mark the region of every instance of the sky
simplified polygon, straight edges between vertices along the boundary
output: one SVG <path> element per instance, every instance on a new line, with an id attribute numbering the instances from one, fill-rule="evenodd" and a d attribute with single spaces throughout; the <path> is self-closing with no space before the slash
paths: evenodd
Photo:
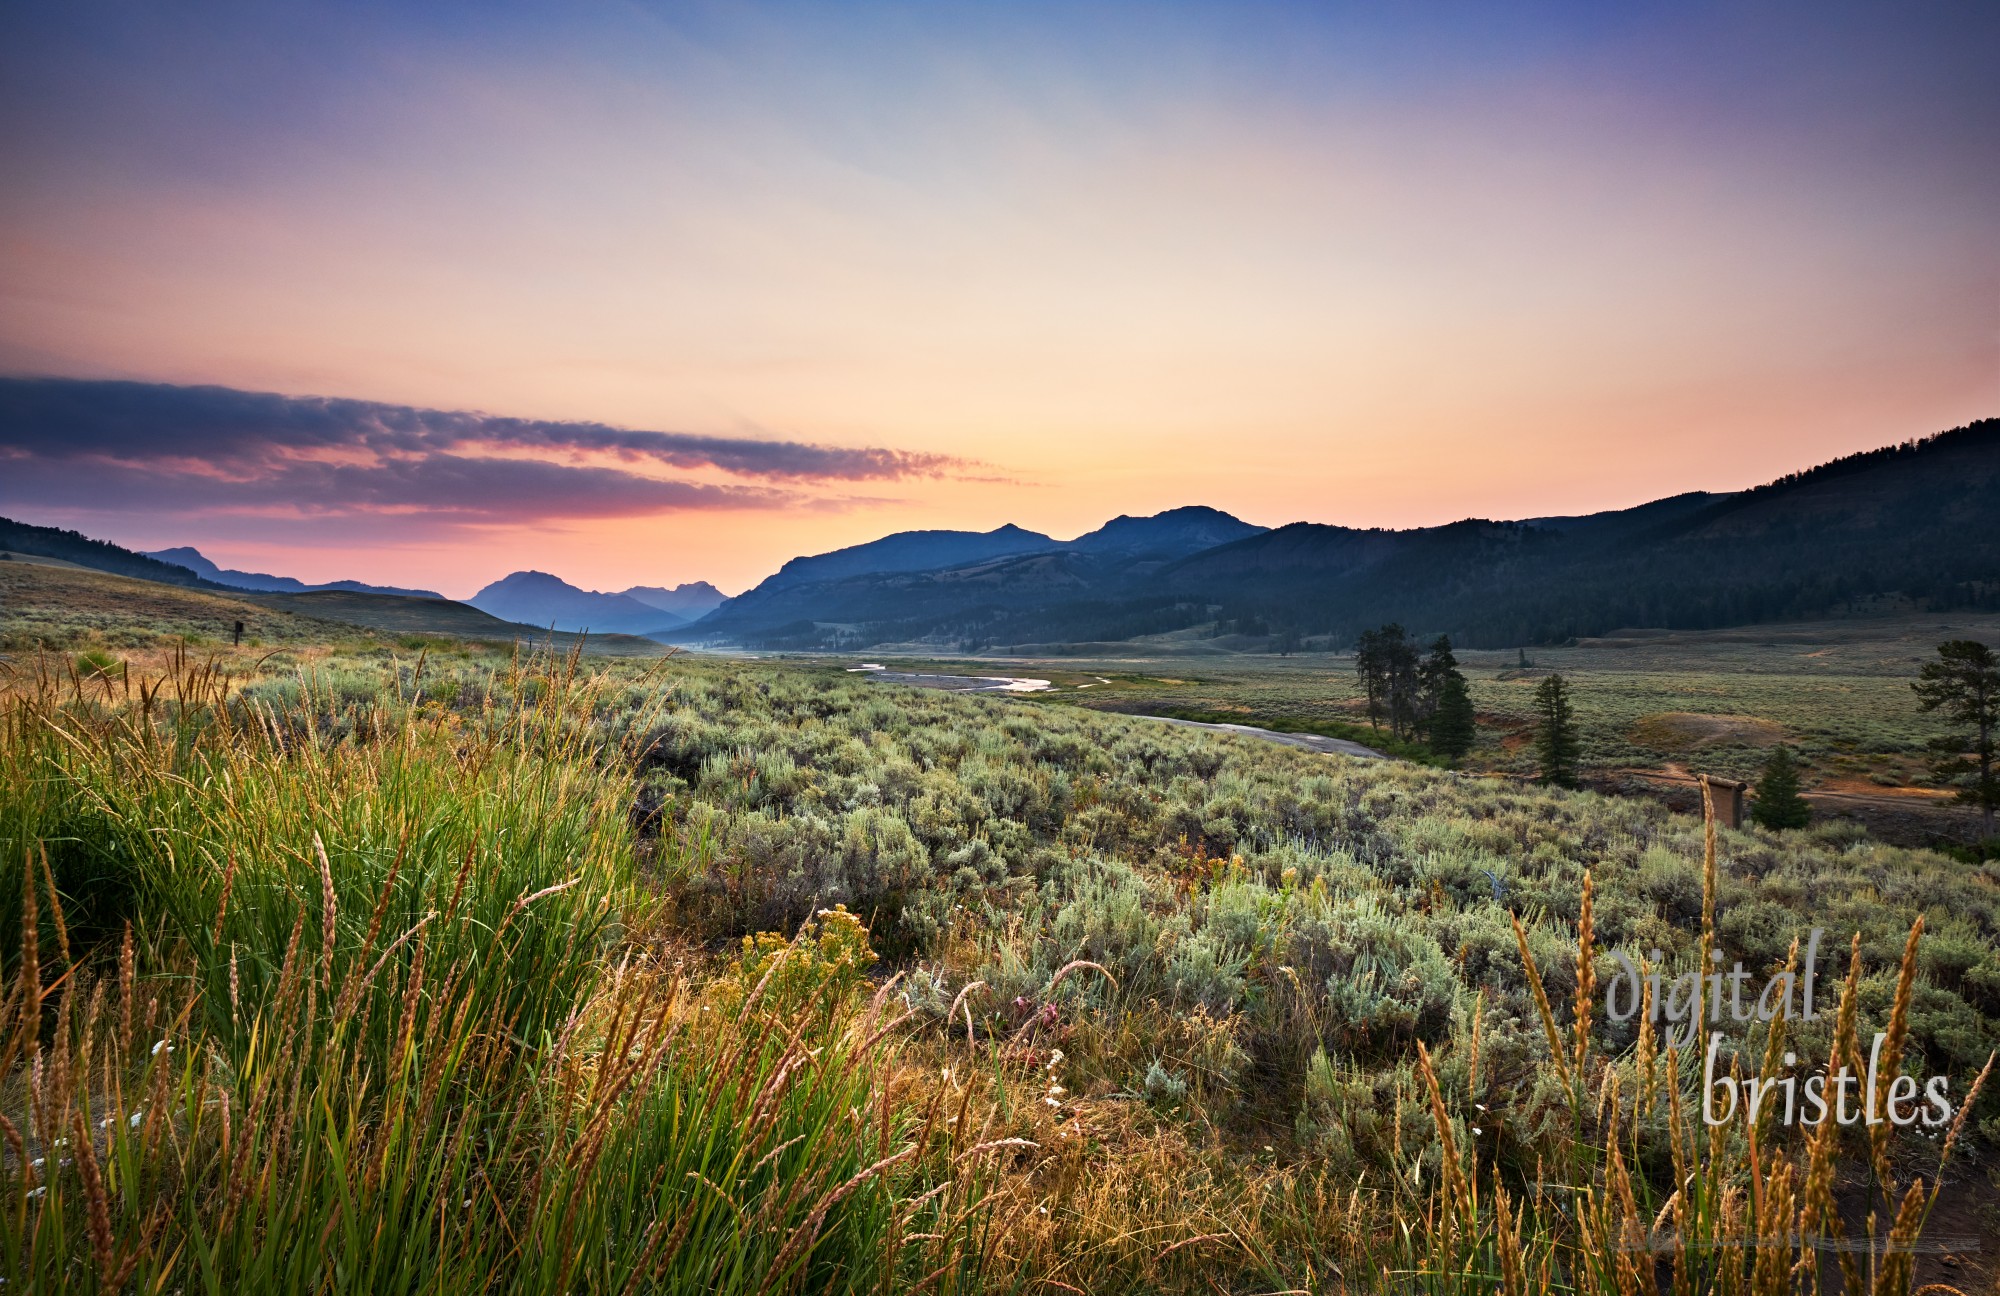
<path id="1" fill-rule="evenodd" d="M 911 528 L 1022 525 L 1068 539 L 1114 516 L 1206 503 L 1254 522 L 1403 527 L 1618 508 L 1691 489 L 1738 489 L 1814 463 L 2000 413 L 2000 9 L 1990 4 L 881 4 L 97 4 L 0 7 L 0 514 L 150 549 L 191 543 L 225 567 L 436 588 L 458 597 L 522 567 L 602 590 L 707 579 L 733 594 L 791 558 Z"/>

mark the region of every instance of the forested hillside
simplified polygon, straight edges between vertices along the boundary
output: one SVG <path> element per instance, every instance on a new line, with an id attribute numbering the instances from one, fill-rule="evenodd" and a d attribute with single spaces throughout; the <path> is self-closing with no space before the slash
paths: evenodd
<path id="1" fill-rule="evenodd" d="M 1474 647 L 1556 642 L 1632 626 L 1697 629 L 1799 618 L 2000 607 L 2000 420 L 1989 419 L 1918 441 L 1858 454 L 1733 495 L 1690 493 L 1611 513 L 1510 522 L 1476 519 L 1402 532 L 1301 522 L 1201 550 L 1162 565 L 1117 552 L 1032 552 L 922 570 L 850 570 L 830 579 L 790 579 L 741 598 L 696 628 L 710 639 L 787 648 L 922 640 L 985 648 L 1067 640 L 1110 640 L 1205 625 L 1250 635 L 1325 636 L 1343 645 L 1363 628 L 1393 621 Z"/>
<path id="2" fill-rule="evenodd" d="M 32 525 L 0 517 L 0 550 L 58 559 L 94 569 L 164 583 L 218 591 L 232 591 L 232 587 L 204 579 L 186 567 L 147 556 L 104 541 L 92 539 L 72 530 Z"/>

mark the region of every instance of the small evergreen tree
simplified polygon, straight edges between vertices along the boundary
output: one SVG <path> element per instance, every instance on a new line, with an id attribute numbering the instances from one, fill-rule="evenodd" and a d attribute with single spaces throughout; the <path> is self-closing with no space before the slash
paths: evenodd
<path id="1" fill-rule="evenodd" d="M 1576 787 L 1580 744 L 1569 687 L 1563 676 L 1552 673 L 1536 688 L 1535 703 L 1538 720 L 1536 744 L 1542 782 L 1553 786 Z"/>
<path id="2" fill-rule="evenodd" d="M 1435 753 L 1455 761 L 1461 759 L 1470 751 L 1476 736 L 1475 714 L 1467 682 L 1462 674 L 1453 670 L 1441 686 L 1435 709 L 1430 722 L 1430 745 Z"/>
<path id="3" fill-rule="evenodd" d="M 1448 637 L 1439 635 L 1418 668 L 1418 698 L 1416 707 L 1418 728 L 1434 752 L 1455 760 L 1470 750 L 1475 735 L 1473 714 L 1468 685 L 1460 671 Z"/>
<path id="4" fill-rule="evenodd" d="M 1797 765 L 1786 747 L 1780 745 L 1774 749 L 1764 766 L 1756 785 L 1756 796 L 1751 812 L 1755 822 L 1766 829 L 1779 830 L 1805 827 L 1811 821 L 1811 806 L 1799 793 L 1800 784 Z"/>
<path id="5" fill-rule="evenodd" d="M 1922 665 L 1919 681 L 1913 684 L 1923 711 L 1942 711 L 1950 721 L 1970 727 L 1971 732 L 1933 740 L 1931 747 L 1939 753 L 1933 772 L 1958 787 L 1958 798 L 1980 808 L 1986 833 L 1993 833 L 1995 809 L 2000 809 L 2000 776 L 1994 769 L 1996 730 L 2000 730 L 2000 659 L 1986 644 L 1970 640 L 1952 640 L 1937 647 L 1937 659 Z"/>

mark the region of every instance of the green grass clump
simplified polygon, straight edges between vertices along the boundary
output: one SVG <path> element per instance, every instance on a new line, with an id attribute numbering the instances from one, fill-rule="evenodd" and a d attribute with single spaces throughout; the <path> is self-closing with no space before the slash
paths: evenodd
<path id="1" fill-rule="evenodd" d="M 810 979 L 780 1002 L 765 993 L 819 946 L 764 948 L 762 976 L 727 1002 L 710 995 L 666 949 L 629 932 L 645 910 L 635 893 L 623 758 L 588 721 L 594 702 L 572 659 L 498 671 L 479 712 L 438 709 L 390 688 L 359 704 L 309 675 L 283 704 L 235 693 L 223 677 L 199 667 L 143 684 L 134 704 L 47 686 L 10 699 L 0 740 L 0 893 L 11 898 L 7 991 L 0 1006 L 0 1275 L 14 1291 L 866 1291 L 928 1273 L 943 1291 L 963 1281 L 982 1162 L 941 1126 L 885 1099 L 883 1076 L 896 1055 L 882 995 L 860 996 L 855 980 Z M 865 931 L 842 934 L 849 964 L 866 954 Z"/>

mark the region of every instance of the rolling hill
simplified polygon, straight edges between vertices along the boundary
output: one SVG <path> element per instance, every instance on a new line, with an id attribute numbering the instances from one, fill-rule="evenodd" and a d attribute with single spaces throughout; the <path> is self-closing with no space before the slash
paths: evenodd
<path id="1" fill-rule="evenodd" d="M 230 642 L 237 622 L 244 624 L 246 638 L 269 647 L 347 639 L 366 632 L 352 624 L 252 602 L 239 591 L 219 593 L 182 584 L 136 579 L 53 559 L 0 560 L 0 649 L 26 652 L 39 647 L 62 650 L 83 641 L 125 648 L 180 638 L 218 643 Z"/>
<path id="2" fill-rule="evenodd" d="M 23 558 L 0 558 L 0 650 L 68 649 L 79 642 L 129 648 L 185 638 L 198 644 L 229 644 L 240 621 L 246 641 L 268 648 L 392 634 L 424 634 L 499 644 L 525 643 L 567 651 L 584 637 L 505 622 L 456 601 L 339 591 L 280 594 L 195 589 L 182 584 L 137 579 L 38 556 Z M 669 650 L 655 641 L 626 635 L 590 635 L 586 642 L 590 652 L 616 656 L 655 656 Z"/>

